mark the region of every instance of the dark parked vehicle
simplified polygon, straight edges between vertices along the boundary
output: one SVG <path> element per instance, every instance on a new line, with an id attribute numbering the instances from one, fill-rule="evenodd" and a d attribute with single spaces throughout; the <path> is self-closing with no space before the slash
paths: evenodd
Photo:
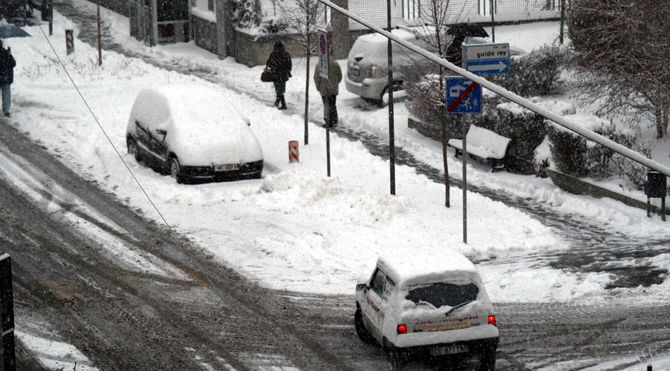
<path id="1" fill-rule="evenodd" d="M 133 106 L 127 128 L 126 138 L 128 153 L 161 173 L 170 174 L 179 184 L 191 180 L 206 180 L 260 178 L 263 170 L 263 156 L 259 142 L 247 123 L 237 111 L 227 105 L 226 99 L 217 92 L 202 86 L 188 86 L 171 85 L 163 87 L 143 90 L 137 97 Z"/>

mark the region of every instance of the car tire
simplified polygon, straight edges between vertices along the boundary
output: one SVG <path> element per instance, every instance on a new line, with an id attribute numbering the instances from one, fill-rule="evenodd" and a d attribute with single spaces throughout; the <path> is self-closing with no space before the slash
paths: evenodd
<path id="1" fill-rule="evenodd" d="M 362 311 L 358 305 L 355 313 L 354 318 L 355 329 L 358 336 L 361 341 L 366 344 L 374 344 L 375 340 L 365 326 L 363 319 Z"/>
<path id="2" fill-rule="evenodd" d="M 387 95 L 388 91 L 388 84 L 383 90 L 380 96 L 380 100 L 374 100 L 376 103 L 378 107 L 383 108 L 385 104 L 384 103 L 384 96 Z M 393 88 L 393 92 L 402 90 L 402 81 L 397 80 L 392 83 Z"/>
<path id="3" fill-rule="evenodd" d="M 387 356 L 387 360 L 388 368 L 391 371 L 402 370 L 406 362 L 406 354 L 398 350 L 387 350 L 386 352 Z"/>
<path id="4" fill-rule="evenodd" d="M 127 148 L 128 154 L 132 155 L 138 163 L 141 161 L 141 157 L 139 153 L 139 150 L 135 141 L 135 140 L 129 137 L 127 140 Z"/>
<path id="5" fill-rule="evenodd" d="M 185 182 L 185 178 L 182 172 L 181 166 L 177 157 L 173 155 L 173 156 L 170 157 L 169 165 L 170 173 L 171 177 L 175 179 L 178 184 L 182 184 Z"/>
<path id="6" fill-rule="evenodd" d="M 486 349 L 482 350 L 478 357 L 480 363 L 478 371 L 495 371 L 496 355 L 496 349 L 488 347 Z"/>

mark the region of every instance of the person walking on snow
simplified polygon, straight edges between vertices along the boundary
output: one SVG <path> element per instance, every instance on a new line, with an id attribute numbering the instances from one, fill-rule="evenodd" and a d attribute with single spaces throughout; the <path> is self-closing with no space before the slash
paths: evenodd
<path id="1" fill-rule="evenodd" d="M 13 70 L 16 65 L 15 60 L 11 54 L 11 50 L 9 47 L 5 49 L 2 44 L 2 40 L 0 40 L 0 86 L 2 93 L 2 109 L 5 117 L 10 117 L 11 92 L 10 88 L 13 81 Z"/>
<path id="2" fill-rule="evenodd" d="M 338 122 L 338 116 L 336 104 L 336 99 L 339 92 L 339 85 L 342 79 L 342 73 L 339 64 L 329 57 L 328 68 L 328 77 L 326 78 L 322 77 L 320 73 L 320 66 L 315 67 L 314 79 L 315 85 L 321 96 L 324 106 L 324 121 L 326 127 L 333 128 L 337 126 Z"/>
<path id="3" fill-rule="evenodd" d="M 284 96 L 286 87 L 286 83 L 291 76 L 292 63 L 290 54 L 286 52 L 283 44 L 281 41 L 277 41 L 274 45 L 273 50 L 268 59 L 266 64 L 266 68 L 270 69 L 274 77 L 273 83 L 276 94 L 276 99 L 274 105 L 281 110 L 285 110 L 287 108 Z"/>

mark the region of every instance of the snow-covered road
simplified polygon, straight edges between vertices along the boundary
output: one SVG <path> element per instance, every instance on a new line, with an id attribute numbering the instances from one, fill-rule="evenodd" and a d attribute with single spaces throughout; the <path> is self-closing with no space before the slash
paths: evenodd
<path id="1" fill-rule="evenodd" d="M 470 248 L 464 253 L 479 263 L 495 301 L 540 301 L 593 299 L 610 299 L 626 293 L 640 300 L 655 301 L 665 299 L 667 274 L 670 261 L 670 234 L 659 220 L 645 220 L 643 213 L 610 200 L 599 200 L 567 194 L 559 190 L 549 181 L 531 177 L 497 173 L 493 175 L 474 165 L 469 174 L 470 190 L 497 202 L 481 206 L 481 212 L 476 208 L 470 209 Z M 149 48 L 127 37 L 127 19 L 107 11 L 103 35 L 106 48 L 130 57 L 135 57 L 160 68 L 195 76 L 271 106 L 273 98 L 270 88 L 257 80 L 261 67 L 249 69 L 229 59 L 222 61 L 192 45 Z M 336 132 L 339 137 L 352 142 L 340 146 L 351 158 L 360 156 L 347 148 L 362 145 L 371 154 L 387 162 L 388 146 L 384 123 L 386 111 L 369 106 L 341 88 L 340 106 L 342 123 Z M 396 107 L 397 123 L 398 163 L 402 165 L 398 177 L 399 195 L 414 198 L 420 191 L 415 182 L 403 176 L 404 167 L 425 177 L 428 181 L 441 182 L 441 154 L 438 144 L 407 128 L 406 122 L 407 112 L 402 104 Z M 301 88 L 304 84 L 304 63 L 297 59 L 293 79 L 289 82 L 288 99 L 296 104 L 289 104 L 288 118 L 278 118 L 298 126 L 294 138 L 303 138 L 298 122 L 302 112 Z M 94 27 L 89 13 L 93 9 L 85 1 L 75 0 L 76 8 L 64 3 L 60 7 L 80 27 L 79 36 L 84 40 L 94 44 Z M 552 38 L 551 24 L 542 24 L 532 30 L 525 26 L 499 30 L 499 37 L 508 37 L 538 46 L 538 38 L 527 35 L 547 34 L 546 43 Z M 350 286 L 334 285 L 302 287 L 290 276 L 264 279 L 261 272 L 260 279 L 272 287 L 321 292 L 348 292 Z M 452 191 L 453 209 L 444 222 L 455 227 L 444 230 L 447 240 L 459 240 L 460 198 L 457 189 Z M 388 165 L 381 164 L 363 179 L 365 188 L 387 192 L 388 186 L 383 183 L 387 176 Z M 336 154 L 333 160 L 333 171 L 338 180 L 348 183 L 350 169 L 361 166 L 342 163 Z M 315 153 L 323 151 L 323 136 L 317 125 L 312 127 L 312 147 L 319 146 Z M 488 224 L 489 217 L 495 220 L 516 220 L 513 224 L 525 226 L 519 231 L 500 228 L 501 223 Z M 320 120 L 321 106 L 317 95 L 312 90 L 310 116 Z M 453 184 L 460 185 L 460 163 L 450 156 Z M 321 271 L 331 279 L 339 273 L 326 269 Z M 439 194 L 435 190 L 432 208 L 439 204 Z M 286 168 L 283 164 L 270 168 L 280 173 Z M 509 232 L 517 234 L 508 242 L 503 236 Z M 494 245 L 488 236 L 492 234 L 500 235 Z M 530 279 L 536 281 L 534 289 L 525 284 Z M 522 212 L 503 216 L 511 208 Z M 443 227 L 438 223 L 427 228 L 434 230 Z M 274 140 L 272 145 L 284 147 L 282 142 Z M 366 233 L 359 233 L 355 239 L 359 242 Z M 359 163 L 367 163 L 364 157 L 355 159 Z M 253 112 L 263 112 L 268 108 L 263 107 Z M 225 255 L 224 259 L 230 263 L 232 257 Z M 241 261 L 243 272 L 248 270 Z M 266 259 L 262 254 L 254 258 Z M 394 214 L 396 220 L 403 217 Z"/>

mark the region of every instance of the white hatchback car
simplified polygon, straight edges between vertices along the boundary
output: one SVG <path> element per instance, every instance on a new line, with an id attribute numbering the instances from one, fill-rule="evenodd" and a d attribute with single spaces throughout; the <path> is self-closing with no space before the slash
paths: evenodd
<path id="1" fill-rule="evenodd" d="M 479 370 L 494 370 L 499 333 L 493 308 L 480 277 L 473 263 L 461 254 L 447 253 L 443 254 L 416 254 L 400 257 L 380 257 L 368 282 L 358 284 L 356 288 L 355 328 L 362 342 L 379 344 L 386 350 L 391 368 L 396 369 L 409 359 L 437 357 L 436 361 L 446 360 L 453 361 L 452 356 L 476 356 L 479 360 Z"/>
<path id="2" fill-rule="evenodd" d="M 263 155 L 259 142 L 246 121 L 221 94 L 214 90 L 200 85 L 167 85 L 141 91 L 134 102 L 127 127 L 126 141 L 128 153 L 134 156 L 137 161 L 143 161 L 151 167 L 162 173 L 171 174 L 179 184 L 191 180 L 207 180 L 253 178 L 260 178 L 263 168 Z"/>

